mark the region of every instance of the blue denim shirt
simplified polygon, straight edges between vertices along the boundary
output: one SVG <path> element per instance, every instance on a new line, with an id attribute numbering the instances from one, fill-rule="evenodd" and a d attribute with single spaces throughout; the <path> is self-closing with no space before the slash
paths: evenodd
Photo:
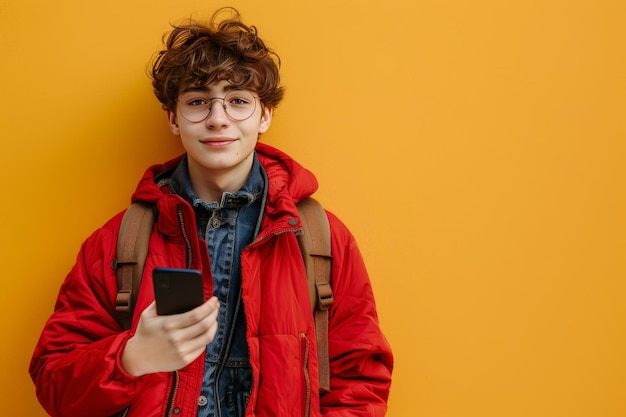
<path id="1" fill-rule="evenodd" d="M 207 346 L 203 384 L 198 403 L 198 417 L 243 417 L 252 385 L 252 373 L 249 363 L 249 355 L 246 337 L 246 326 L 241 295 L 241 266 L 240 259 L 243 249 L 253 241 L 259 230 L 267 183 L 265 171 L 255 155 L 252 168 L 246 184 L 236 193 L 224 193 L 220 202 L 205 202 L 194 193 L 189 177 L 187 158 L 183 159 L 170 178 L 170 188 L 191 203 L 196 214 L 199 237 L 206 239 L 214 286 L 214 295 L 220 300 L 220 308 L 218 318 L 218 329 L 214 340 Z"/>

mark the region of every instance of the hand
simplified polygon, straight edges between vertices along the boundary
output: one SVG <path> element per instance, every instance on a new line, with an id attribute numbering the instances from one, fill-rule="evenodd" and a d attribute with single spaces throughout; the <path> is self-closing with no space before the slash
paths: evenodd
<path id="1" fill-rule="evenodd" d="M 202 305 L 185 313 L 169 315 L 157 315 L 155 302 L 149 305 L 142 313 L 134 336 L 129 339 L 122 354 L 121 361 L 122 366 L 130 375 L 139 376 L 150 373 L 175 371 L 180 369 L 194 361 L 214 338 L 218 327 L 217 320 L 219 308 L 219 302 L 216 297 L 212 297 Z"/>

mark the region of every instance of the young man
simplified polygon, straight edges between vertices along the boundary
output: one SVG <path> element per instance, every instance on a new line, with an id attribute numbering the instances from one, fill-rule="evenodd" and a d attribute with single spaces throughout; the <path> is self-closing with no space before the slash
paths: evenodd
<path id="1" fill-rule="evenodd" d="M 157 214 L 131 329 L 124 332 L 116 319 L 115 302 L 117 291 L 116 271 L 112 268 L 122 213 L 113 218 L 84 242 L 76 264 L 62 285 L 55 308 L 36 346 L 30 369 L 39 400 L 50 415 L 59 417 L 152 416 L 290 417 L 301 416 L 384 416 L 391 381 L 392 353 L 378 325 L 372 289 L 354 237 L 334 215 L 329 213 L 333 259 L 332 284 L 335 300 L 330 312 L 329 337 L 331 392 L 319 395 L 315 332 L 304 266 L 296 236 L 302 227 L 295 204 L 317 190 L 316 177 L 285 154 L 257 140 L 270 127 L 273 111 L 284 94 L 279 84 L 278 58 L 258 37 L 255 28 L 244 25 L 236 16 L 219 22 L 217 13 L 209 24 L 191 23 L 173 28 L 151 71 L 155 93 L 164 108 L 171 131 L 181 139 L 186 154 L 171 161 L 148 169 L 131 199 L 154 205 Z M 202 270 L 206 303 L 186 313 L 164 316 L 156 315 L 151 276 L 155 266 Z"/>

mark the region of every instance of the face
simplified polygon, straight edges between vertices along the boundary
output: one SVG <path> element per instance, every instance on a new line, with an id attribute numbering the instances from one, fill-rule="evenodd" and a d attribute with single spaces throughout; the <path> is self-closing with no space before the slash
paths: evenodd
<path id="1" fill-rule="evenodd" d="M 189 168 L 191 176 L 240 175 L 244 181 L 247 177 L 252 164 L 254 151 L 259 134 L 266 132 L 271 123 L 272 115 L 272 109 L 266 106 L 262 106 L 259 98 L 255 98 L 255 107 L 251 116 L 244 120 L 235 120 L 225 111 L 224 104 L 229 105 L 219 98 L 234 97 L 228 101 L 234 106 L 239 106 L 242 102 L 233 92 L 227 81 L 220 81 L 209 85 L 203 90 L 186 90 L 181 92 L 176 112 L 167 111 L 168 120 L 170 128 L 175 135 L 180 137 L 182 144 L 188 155 Z M 193 107 L 199 107 L 207 103 L 206 98 L 210 98 L 211 109 L 208 117 L 200 121 L 189 121 L 188 113 L 181 113 L 182 106 Z M 235 114 L 236 108 L 232 107 L 231 113 Z M 257 96 L 253 91 L 252 96 Z"/>

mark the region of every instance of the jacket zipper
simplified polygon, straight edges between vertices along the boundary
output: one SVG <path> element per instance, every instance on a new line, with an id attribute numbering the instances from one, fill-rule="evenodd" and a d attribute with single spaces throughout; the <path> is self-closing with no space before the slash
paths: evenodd
<path id="1" fill-rule="evenodd" d="M 173 377 L 172 390 L 171 390 L 169 399 L 168 400 L 165 417 L 167 417 L 171 416 L 172 406 L 173 408 L 175 398 L 177 393 L 178 385 L 178 371 L 175 371 L 172 373 Z"/>
<path id="2" fill-rule="evenodd" d="M 179 222 L 181 233 L 185 242 L 186 248 L 186 266 L 188 269 L 191 268 L 192 262 L 192 248 L 191 241 L 185 227 L 182 211 L 179 205 L 177 208 L 177 214 Z"/>
<path id="3" fill-rule="evenodd" d="M 239 313 L 240 308 L 242 301 L 241 288 L 240 290 L 235 309 L 235 313 L 233 317 L 228 339 L 225 344 L 222 348 L 220 355 L 219 364 L 217 368 L 214 387 L 214 397 L 216 413 L 216 417 L 221 417 L 221 406 L 219 396 L 219 382 L 223 371 L 226 365 L 227 357 L 232 346 L 232 340 L 235 326 Z"/>
<path id="4" fill-rule="evenodd" d="M 178 205 L 177 210 L 177 215 L 179 222 L 180 231 L 186 246 L 186 267 L 191 269 L 192 261 L 192 247 L 190 239 L 187 233 L 181 208 Z M 172 387 L 168 401 L 165 416 L 169 417 L 171 414 L 178 388 L 179 375 L 177 370 L 172 373 L 173 380 Z"/>
<path id="5" fill-rule="evenodd" d="M 310 379 L 308 367 L 309 347 L 309 342 L 307 338 L 305 333 L 301 333 L 301 337 L 304 342 L 303 362 L 303 372 L 305 383 L 305 404 L 304 417 L 309 417 L 310 413 L 311 393 Z"/>

